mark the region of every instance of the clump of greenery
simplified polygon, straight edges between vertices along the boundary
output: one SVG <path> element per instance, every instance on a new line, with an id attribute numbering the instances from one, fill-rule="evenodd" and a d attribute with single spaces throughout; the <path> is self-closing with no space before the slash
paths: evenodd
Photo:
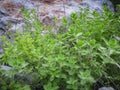
<path id="1" fill-rule="evenodd" d="M 8 41 L 5 45 L 5 52 L 1 62 L 3 62 L 12 67 L 12 70 L 10 70 L 9 76 L 13 78 L 15 74 L 21 73 L 22 74 L 28 74 L 35 73 L 37 74 L 37 78 L 38 79 L 34 78 L 37 83 L 35 84 L 31 81 L 35 81 L 33 79 L 29 81 L 29 85 L 33 88 L 38 86 L 37 85 L 43 86 L 44 90 L 92 90 L 92 86 L 99 78 L 104 77 L 115 80 L 120 80 L 119 74 L 120 68 L 119 63 L 120 65 L 119 59 L 120 61 L 120 41 L 117 39 L 120 35 L 120 25 L 119 27 L 120 18 L 115 18 L 113 13 L 106 11 L 103 13 L 92 12 L 91 14 L 87 9 L 84 13 L 78 15 L 74 13 L 71 16 L 69 21 L 65 18 L 63 18 L 63 23 L 62 27 L 65 27 L 66 32 L 62 33 L 61 34 L 61 30 L 57 35 L 49 31 L 51 33 L 43 35 L 42 36 L 42 32 L 45 28 L 40 22 L 40 21 L 36 19 L 36 13 L 32 13 L 35 14 L 32 18 L 33 19 L 34 19 L 31 24 L 30 19 L 29 12 L 24 11 L 25 17 L 26 20 L 30 23 L 26 25 L 25 30 L 24 32 L 17 32 L 16 37 L 13 42 Z M 111 67 L 113 66 L 115 67 L 117 71 L 116 71 Z M 5 72 L 4 72 L 5 75 L 9 73 Z M 112 73 L 114 70 L 116 73 Z M 111 77 L 114 76 L 115 74 L 115 77 Z"/>

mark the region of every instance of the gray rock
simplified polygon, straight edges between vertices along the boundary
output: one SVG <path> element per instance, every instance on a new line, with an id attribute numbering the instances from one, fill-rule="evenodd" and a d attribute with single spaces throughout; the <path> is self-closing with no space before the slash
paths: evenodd
<path id="1" fill-rule="evenodd" d="M 0 53 L 1 54 L 5 53 L 4 52 L 4 49 L 2 48 L 0 48 Z M 0 42 L 0 47 L 1 47 L 2 42 Z M 1 58 L 1 57 L 0 56 L 0 58 Z"/>
<path id="2" fill-rule="evenodd" d="M 0 30 L 4 30 L 7 25 L 8 24 L 3 23 L 5 22 L 0 22 Z"/>
<path id="3" fill-rule="evenodd" d="M 79 13 L 80 11 L 79 7 L 83 8 L 87 8 L 88 7 L 90 11 L 97 10 L 95 11 L 101 12 L 103 11 L 103 7 L 106 5 L 109 9 L 110 10 L 112 11 L 113 9 L 112 2 L 111 4 L 110 0 L 85 0 L 81 2 L 77 2 L 74 0 L 68 0 L 70 1 L 66 4 L 64 4 L 64 7 L 62 4 L 56 3 L 51 4 L 51 7 L 55 8 L 54 7 L 54 6 L 59 9 L 55 10 L 59 12 L 55 12 L 54 8 L 53 10 L 51 10 L 52 8 L 51 9 L 47 8 L 46 7 L 46 12 L 49 13 L 40 17 L 41 18 L 42 18 L 47 15 L 51 17 L 55 16 L 59 16 L 59 18 L 64 17 L 63 11 L 64 12 L 65 10 L 65 16 L 69 18 L 70 14 L 74 12 L 75 12 Z M 42 2 L 38 1 L 37 3 L 37 1 L 27 0 L 10 0 L 8 1 L 12 2 L 17 5 L 21 5 L 28 10 L 35 9 L 39 15 L 40 12 L 43 12 L 44 8 L 45 9 L 44 5 L 45 6 Z M 2 6 L 1 4 L 0 11 L 0 17 L 2 17 L 1 20 L 4 20 L 2 22 L 4 21 L 6 23 L 11 22 L 11 23 L 16 25 L 12 25 L 12 29 L 15 27 L 13 26 L 17 27 L 18 30 L 19 26 L 21 26 L 21 23 L 24 23 L 18 20 L 19 19 L 14 18 L 14 15 L 9 17 L 6 16 L 8 16 L 7 13 Z M 67 0 L 63 0 L 64 3 Z M 3 27 L 5 26 L 2 26 L 2 29 L 4 29 Z M 16 8 L 19 9 L 21 8 Z M 16 27 L 15 30 L 16 32 Z M 1 25 L 0 27 L 1 29 Z"/>
<path id="4" fill-rule="evenodd" d="M 0 20 L 0 36 L 3 35 L 7 26 L 7 24 L 3 21 Z"/>
<path id="5" fill-rule="evenodd" d="M 4 65 L 3 66 L 2 64 L 1 69 L 7 71 L 13 69 L 11 67 Z"/>
<path id="6" fill-rule="evenodd" d="M 20 81 L 21 80 L 25 83 L 30 84 L 34 83 L 38 81 L 39 75 L 40 74 L 34 72 L 28 75 L 27 73 L 27 75 L 21 74 L 15 74 L 14 77 L 15 82 L 16 81 Z"/>
<path id="7" fill-rule="evenodd" d="M 103 7 L 106 6 L 110 11 L 114 11 L 113 5 L 112 4 L 110 0 L 84 0 L 81 4 L 81 6 L 79 7 L 85 8 L 89 8 L 90 12 L 91 11 L 95 10 L 99 12 L 103 11 Z"/>
<path id="8" fill-rule="evenodd" d="M 111 87 L 102 87 L 97 90 L 116 90 Z"/>
<path id="9" fill-rule="evenodd" d="M 8 16 L 7 12 L 3 9 L 1 7 L 0 10 L 0 17 L 4 16 Z"/>

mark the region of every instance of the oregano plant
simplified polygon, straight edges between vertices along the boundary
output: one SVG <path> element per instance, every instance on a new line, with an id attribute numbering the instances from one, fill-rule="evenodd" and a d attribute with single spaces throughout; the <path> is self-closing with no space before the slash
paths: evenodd
<path id="1" fill-rule="evenodd" d="M 16 36 L 12 42 L 8 40 L 5 41 L 4 49 L 5 51 L 4 55 L 2 58 L 1 62 L 5 62 L 4 63 L 12 68 L 13 69 L 9 71 L 13 73 L 12 74 L 7 73 L 7 72 L 7 71 L 1 74 L 5 75 L 7 74 L 7 76 L 13 79 L 16 74 L 22 75 L 23 79 L 15 81 L 19 83 L 19 85 L 23 85 L 23 82 L 30 86 L 29 90 L 30 89 L 33 90 L 37 87 L 42 87 L 43 90 L 92 90 L 93 83 L 95 83 L 98 79 L 103 77 L 105 76 L 109 78 L 111 78 L 115 80 L 120 80 L 119 74 L 118 73 L 120 69 L 120 62 L 119 64 L 120 56 L 120 41 L 115 37 L 119 37 L 120 33 L 119 31 L 120 27 L 118 23 L 120 18 L 118 18 L 114 17 L 114 13 L 106 11 L 100 14 L 101 13 L 94 12 L 90 12 L 86 10 L 84 13 L 79 14 L 79 15 L 75 13 L 71 14 L 70 19 L 63 18 L 63 23 L 59 30 L 62 30 L 55 34 L 52 32 L 42 35 L 42 31 L 46 28 L 41 24 L 41 22 L 36 19 L 36 14 L 33 9 L 33 18 L 32 16 L 33 21 L 31 22 L 30 23 L 31 18 L 28 13 L 32 13 L 24 10 L 24 12 L 25 20 L 29 23 L 26 24 L 25 30 L 26 31 L 17 33 Z M 117 71 L 118 70 L 115 75 L 117 78 L 111 76 L 115 74 L 110 71 L 115 71 L 109 66 L 113 66 L 113 64 Z M 24 87 L 18 87 L 22 90 L 23 90 Z M 16 86 L 18 85 L 14 83 Z"/>

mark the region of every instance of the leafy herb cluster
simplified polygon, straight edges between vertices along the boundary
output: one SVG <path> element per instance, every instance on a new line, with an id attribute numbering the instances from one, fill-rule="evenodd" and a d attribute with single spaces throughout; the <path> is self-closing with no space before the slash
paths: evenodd
<path id="1" fill-rule="evenodd" d="M 73 13 L 70 17 L 70 21 L 63 17 L 63 23 L 60 30 L 57 35 L 53 33 L 49 30 L 50 33 L 43 35 L 42 36 L 42 32 L 45 28 L 40 21 L 36 19 L 37 16 L 34 11 L 32 19 L 34 19 L 31 24 L 31 18 L 29 15 L 31 12 L 24 11 L 25 18 L 28 22 L 25 28 L 24 32 L 16 32 L 16 38 L 12 42 L 8 40 L 5 45 L 5 52 L 3 57 L 1 61 L 12 67 L 12 70 L 4 72 L 0 70 L 1 76 L 6 76 L 12 78 L 17 74 L 26 75 L 28 76 L 26 80 L 29 82 L 23 82 L 23 79 L 19 80 L 13 80 L 13 83 L 5 84 L 1 83 L 0 90 L 6 90 L 2 88 L 8 88 L 11 90 L 16 90 L 17 84 L 20 90 L 30 90 L 36 87 L 42 86 L 46 90 L 92 90 L 92 85 L 100 78 L 105 77 L 114 80 L 120 80 L 119 73 L 120 75 L 120 61 L 119 63 L 120 57 L 120 40 L 118 39 L 120 36 L 120 17 L 114 17 L 114 13 L 106 11 L 100 14 L 96 12 L 90 12 L 86 10 L 84 13 L 77 15 L 79 14 Z M 24 85 L 23 83 L 27 83 L 25 85 L 30 85 L 31 89 L 27 86 L 23 87 Z M 14 84 L 16 87 L 13 89 Z"/>

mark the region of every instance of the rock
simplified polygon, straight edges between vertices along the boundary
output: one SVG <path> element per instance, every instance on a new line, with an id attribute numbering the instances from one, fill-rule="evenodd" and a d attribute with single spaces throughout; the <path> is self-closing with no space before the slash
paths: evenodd
<path id="1" fill-rule="evenodd" d="M 4 65 L 3 66 L 2 64 L 1 69 L 7 71 L 13 69 L 11 67 Z"/>
<path id="2" fill-rule="evenodd" d="M 116 90 L 111 87 L 102 87 L 97 90 Z"/>
<path id="3" fill-rule="evenodd" d="M 8 16 L 7 12 L 3 9 L 1 7 L 0 10 L 0 18 L 4 16 Z"/>
<path id="4" fill-rule="evenodd" d="M 6 11 L 4 9 L 0 8 L 0 35 L 3 35 L 3 33 L 6 27 L 7 27 L 7 23 L 4 19 L 4 17 L 7 17 L 8 15 Z"/>
<path id="5" fill-rule="evenodd" d="M 110 11 L 114 11 L 114 9 L 112 3 L 111 4 L 110 0 L 84 0 L 81 4 L 81 6 L 79 7 L 84 8 L 89 8 L 90 11 L 96 10 L 98 12 L 102 12 L 103 11 L 103 7 L 106 6 Z"/>
<path id="6" fill-rule="evenodd" d="M 31 73 L 30 75 L 26 75 L 23 80 L 24 80 L 25 83 L 29 84 L 33 84 L 39 82 L 38 79 L 39 76 L 38 73 Z"/>
<path id="7" fill-rule="evenodd" d="M 15 74 L 14 76 L 14 80 L 16 81 L 20 81 L 21 79 L 24 83 L 31 84 L 39 82 L 38 80 L 39 76 L 38 73 L 32 72 L 34 73 L 28 74 L 30 75 L 26 74 L 28 75 L 24 74 L 26 75 L 22 74 Z"/>
<path id="8" fill-rule="evenodd" d="M 3 48 L 0 48 L 0 53 L 1 54 L 5 53 L 4 52 Z M 1 47 L 2 42 L 0 42 L 0 47 Z M 1 55 L 0 57 L 1 59 Z"/>
<path id="9" fill-rule="evenodd" d="M 23 80 L 24 75 L 20 74 L 15 74 L 14 76 L 14 80 L 17 81 Z"/>
<path id="10" fill-rule="evenodd" d="M 69 18 L 70 14 L 74 12 L 80 12 L 80 11 L 79 7 L 83 8 L 87 8 L 88 7 L 90 11 L 97 10 L 95 11 L 102 12 L 103 10 L 104 5 L 106 5 L 109 9 L 111 12 L 113 9 L 112 3 L 108 0 L 68 0 L 70 1 L 66 0 L 40 0 L 42 1 L 38 0 L 2 0 L 0 4 L 0 8 L 3 8 L 1 9 L 0 10 L 0 17 L 4 18 L 4 22 L 10 22 L 15 25 L 11 25 L 13 26 L 11 28 L 15 26 L 16 25 L 20 26 L 22 25 L 17 25 L 22 23 L 24 22 L 19 23 L 17 19 L 20 18 L 22 18 L 21 9 L 22 8 L 24 7 L 25 8 L 28 10 L 35 9 L 38 15 L 39 20 L 43 21 L 43 26 L 45 23 L 47 24 L 44 26 L 48 26 L 48 23 L 50 24 L 54 22 L 52 22 L 53 17 L 57 17 L 55 18 L 60 19 L 65 16 L 68 18 Z M 46 22 L 46 19 L 47 21 L 49 16 L 49 21 L 51 21 L 51 22 Z M 47 3 L 50 1 L 55 3 L 49 4 L 51 3 Z M 45 1 L 46 3 L 43 2 Z"/>
<path id="11" fill-rule="evenodd" d="M 7 29 L 7 22 L 0 20 L 0 36 L 4 35 L 4 34 Z"/>
<path id="12" fill-rule="evenodd" d="M 32 84 L 36 82 L 36 83 L 40 81 L 38 81 L 39 75 L 39 74 L 34 72 L 30 74 L 19 74 L 19 73 L 14 75 L 14 80 L 17 81 L 21 81 L 21 79 L 24 83 L 31 84 Z M 2 64 L 0 69 L 3 70 L 7 71 L 12 70 L 12 67 L 4 65 L 3 66 Z M 9 76 L 9 74 L 5 75 L 8 76 Z"/>

